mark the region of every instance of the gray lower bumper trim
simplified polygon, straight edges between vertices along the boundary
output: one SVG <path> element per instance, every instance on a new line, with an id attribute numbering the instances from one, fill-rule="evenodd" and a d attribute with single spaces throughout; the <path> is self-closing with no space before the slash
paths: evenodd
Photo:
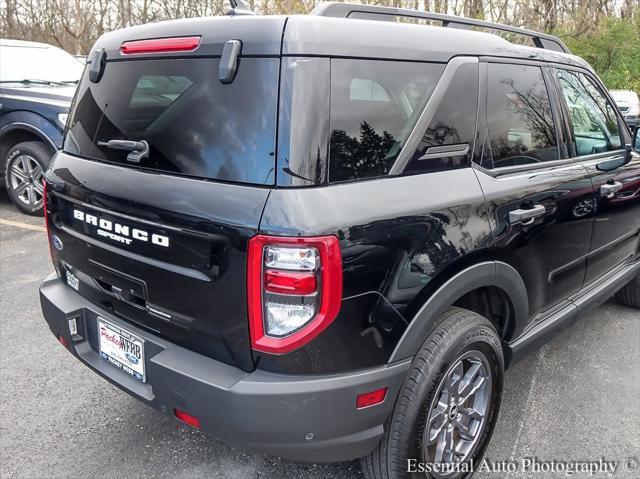
<path id="1" fill-rule="evenodd" d="M 93 370 L 117 386 L 165 414 L 173 416 L 174 409 L 179 408 L 199 418 L 204 432 L 226 442 L 297 460 L 332 461 L 354 459 L 370 452 L 382 436 L 384 422 L 393 409 L 394 402 L 410 364 L 410 359 L 373 369 L 346 374 L 326 376 L 300 376 L 280 375 L 258 370 L 249 373 L 175 345 L 123 321 L 86 300 L 53 275 L 43 282 L 40 291 L 43 314 L 53 334 L 65 336 L 72 353 Z M 97 329 L 96 320 L 98 315 L 133 332 L 145 341 L 147 383 L 141 383 L 102 360 L 97 353 Z M 389 389 L 383 404 L 359 410 L 355 408 L 356 395 L 384 387 Z M 71 338 L 68 329 L 68 319 L 76 317 L 80 334 Z"/>

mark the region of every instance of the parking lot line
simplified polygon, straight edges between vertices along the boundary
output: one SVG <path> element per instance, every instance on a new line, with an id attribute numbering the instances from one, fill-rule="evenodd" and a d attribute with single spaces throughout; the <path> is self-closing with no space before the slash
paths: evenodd
<path id="1" fill-rule="evenodd" d="M 46 228 L 43 226 L 34 225 L 15 221 L 0 218 L 0 224 L 5 225 L 12 226 L 24 229 L 43 232 L 46 232 Z"/>

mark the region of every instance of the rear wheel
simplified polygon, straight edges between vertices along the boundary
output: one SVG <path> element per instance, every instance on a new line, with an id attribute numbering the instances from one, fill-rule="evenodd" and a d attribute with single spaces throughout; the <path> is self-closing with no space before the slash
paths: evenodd
<path id="1" fill-rule="evenodd" d="M 32 215 L 43 215 L 43 174 L 51 157 L 51 152 L 41 141 L 31 141 L 17 144 L 9 150 L 6 162 L 5 180 L 8 193 L 11 200 L 22 212 Z"/>
<path id="2" fill-rule="evenodd" d="M 376 449 L 362 460 L 363 473 L 369 479 L 380 479 L 409 477 L 416 473 L 420 477 L 443 479 L 467 477 L 472 460 L 476 465 L 481 458 L 491 437 L 498 414 L 502 392 L 504 361 L 499 335 L 489 321 L 474 312 L 453 307 L 442 317 L 438 327 L 431 333 L 414 359 L 409 373 L 400 392 L 392 415 L 385 429 L 385 435 Z"/>
<path id="3" fill-rule="evenodd" d="M 618 292 L 616 293 L 615 298 L 619 303 L 626 305 L 631 307 L 640 308 L 640 275 L 639 275 Z"/>

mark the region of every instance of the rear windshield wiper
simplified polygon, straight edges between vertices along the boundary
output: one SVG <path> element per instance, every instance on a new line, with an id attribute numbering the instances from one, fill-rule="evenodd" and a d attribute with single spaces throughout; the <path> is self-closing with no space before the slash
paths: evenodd
<path id="1" fill-rule="evenodd" d="M 143 159 L 147 157 L 149 153 L 149 146 L 146 140 L 137 141 L 127 140 L 110 140 L 106 141 L 97 141 L 97 145 L 106 147 L 117 150 L 129 151 L 130 152 L 127 156 L 127 161 L 134 163 L 138 163 Z"/>
<path id="2" fill-rule="evenodd" d="M 56 85 L 62 85 L 65 83 L 61 82 L 49 80 L 33 79 L 23 79 L 21 80 L 4 80 L 0 81 L 0 83 L 12 83 L 31 84 L 35 84 Z"/>

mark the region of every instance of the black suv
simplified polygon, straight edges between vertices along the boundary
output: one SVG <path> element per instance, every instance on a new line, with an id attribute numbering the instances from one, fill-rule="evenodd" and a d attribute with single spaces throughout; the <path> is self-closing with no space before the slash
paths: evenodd
<path id="1" fill-rule="evenodd" d="M 62 146 L 63 129 L 68 115 L 69 107 L 84 66 L 70 54 L 56 47 L 42 43 L 14 40 L 0 39 L 0 129 L 0 176 L 4 175 L 9 198 L 23 212 L 34 215 L 43 215 L 43 173 L 55 152 Z"/>
<path id="2" fill-rule="evenodd" d="M 569 53 L 557 38 L 504 26 L 408 10 L 325 3 L 307 16 L 241 16 L 157 23 L 108 33 L 97 41 L 72 106 L 63 147 L 46 173 L 47 223 L 55 272 L 43 282 L 40 292 L 43 312 L 51 331 L 73 355 L 103 377 L 154 408 L 228 442 L 299 460 L 332 461 L 361 457 L 368 478 L 397 477 L 416 467 L 436 477 L 460 477 L 484 453 L 499 412 L 505 366 L 614 294 L 631 307 L 640 307 L 640 154 L 630 149 L 631 137 L 609 95 L 588 64 Z M 424 25 L 425 20 L 449 26 L 489 27 L 529 37 L 536 47 L 517 46 L 494 34 Z"/>

